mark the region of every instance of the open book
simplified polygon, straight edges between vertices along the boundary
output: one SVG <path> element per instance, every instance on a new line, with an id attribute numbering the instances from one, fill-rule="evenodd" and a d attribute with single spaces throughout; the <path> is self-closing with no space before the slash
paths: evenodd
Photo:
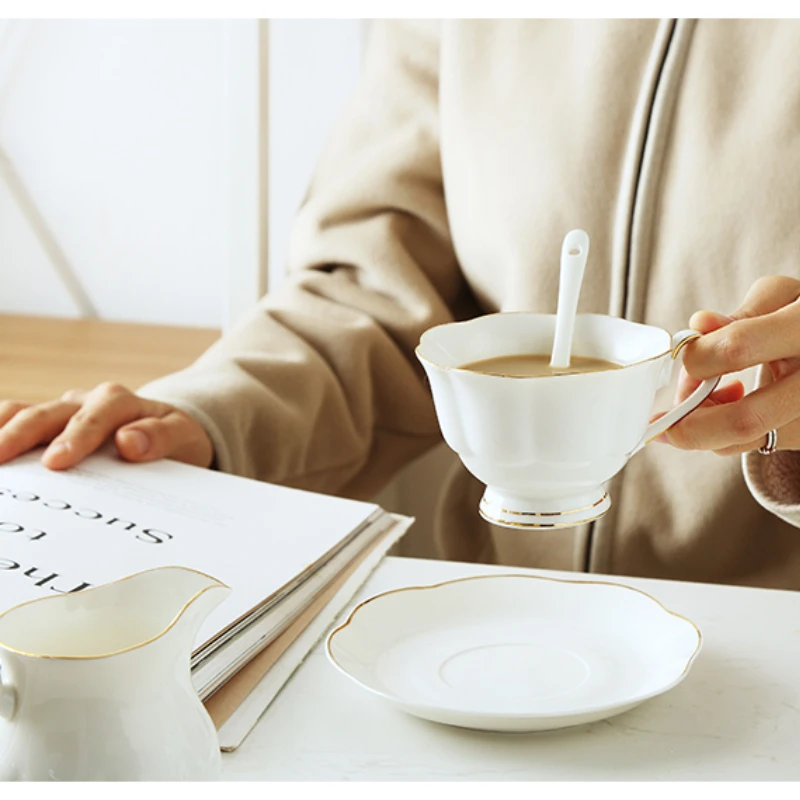
<path id="1" fill-rule="evenodd" d="M 59 592 L 77 591 L 157 566 L 180 565 L 209 574 L 232 587 L 231 595 L 210 614 L 200 631 L 191 662 L 193 682 L 218 727 L 222 749 L 235 749 L 289 677 L 384 555 L 411 523 L 369 504 L 276 486 L 168 461 L 132 465 L 108 453 L 96 454 L 67 472 L 52 472 L 41 466 L 37 451 L 0 467 L 0 612 L 25 601 Z"/>

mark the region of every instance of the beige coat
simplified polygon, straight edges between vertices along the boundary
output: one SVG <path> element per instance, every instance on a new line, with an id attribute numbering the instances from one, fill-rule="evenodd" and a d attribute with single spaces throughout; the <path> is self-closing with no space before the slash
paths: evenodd
<path id="1" fill-rule="evenodd" d="M 560 239 L 573 227 L 585 228 L 593 240 L 580 309 L 618 315 L 676 331 L 701 307 L 730 313 L 761 274 L 800 274 L 800 23 L 774 21 L 484 21 L 376 23 L 360 89 L 330 138 L 294 227 L 289 281 L 190 369 L 146 387 L 141 393 L 173 403 L 198 417 L 214 441 L 221 470 L 314 490 L 368 498 L 403 465 L 440 440 L 431 398 L 412 350 L 430 325 L 496 310 L 555 310 Z M 574 530 L 540 534 L 493 529 L 479 519 L 476 508 L 482 488 L 461 467 L 451 476 L 441 500 L 437 534 L 438 551 L 449 558 L 695 580 L 800 588 L 800 531 L 760 505 L 800 521 L 800 463 L 793 453 L 745 458 L 755 499 L 745 485 L 740 460 L 652 445 L 633 459 L 610 487 L 615 506 L 601 521 Z"/>

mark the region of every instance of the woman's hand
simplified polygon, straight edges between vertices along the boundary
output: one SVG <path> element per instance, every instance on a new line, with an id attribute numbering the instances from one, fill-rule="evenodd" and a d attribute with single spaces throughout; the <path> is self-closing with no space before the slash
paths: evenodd
<path id="1" fill-rule="evenodd" d="M 168 458 L 207 468 L 213 461 L 213 446 L 203 427 L 192 417 L 167 404 L 139 397 L 124 387 L 111 383 L 104 383 L 89 392 L 68 391 L 59 400 L 31 406 L 0 400 L 0 464 L 43 444 L 50 443 L 42 458 L 44 465 L 52 469 L 61 470 L 72 466 L 97 449 L 113 436 L 118 451 L 125 460 L 139 462 Z"/>
<path id="2" fill-rule="evenodd" d="M 776 428 L 778 449 L 800 449 L 800 293 L 800 281 L 784 276 L 771 276 L 760 279 L 752 286 L 739 309 L 729 316 L 707 311 L 696 312 L 689 325 L 706 335 L 686 347 L 684 358 L 685 371 L 679 381 L 677 401 L 689 395 L 704 378 L 736 372 L 760 364 L 768 364 L 773 381 L 745 395 L 742 383 L 735 381 L 717 390 L 709 400 L 666 433 L 666 440 L 680 449 L 711 450 L 721 455 L 737 454 L 758 449 L 765 444 L 768 431 Z"/>

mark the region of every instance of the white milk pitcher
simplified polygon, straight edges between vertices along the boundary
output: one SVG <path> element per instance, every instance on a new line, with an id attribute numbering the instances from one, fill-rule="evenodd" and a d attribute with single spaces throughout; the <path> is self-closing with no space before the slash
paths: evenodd
<path id="1" fill-rule="evenodd" d="M 229 588 L 212 577 L 181 567 L 163 567 L 146 571 L 98 587 L 21 604 L 0 615 L 0 662 L 2 669 L 0 703 L 0 780 L 194 780 L 214 780 L 220 775 L 221 759 L 216 731 L 190 680 L 190 654 L 202 620 L 231 592 Z"/>

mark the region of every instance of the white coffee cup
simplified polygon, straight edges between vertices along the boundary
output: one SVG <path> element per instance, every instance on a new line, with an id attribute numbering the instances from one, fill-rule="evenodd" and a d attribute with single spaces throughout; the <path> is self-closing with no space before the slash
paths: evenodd
<path id="1" fill-rule="evenodd" d="M 468 470 L 487 486 L 478 510 L 487 521 L 506 527 L 528 529 L 569 527 L 601 517 L 611 506 L 605 485 L 637 451 L 699 406 L 717 386 L 719 378 L 706 379 L 691 396 L 650 425 L 657 391 L 669 382 L 672 366 L 685 344 L 701 335 L 691 329 L 672 335 L 662 329 L 605 315 L 589 314 L 577 316 L 572 349 L 573 354 L 616 362 L 621 368 L 592 372 L 535 377 L 515 377 L 482 373 L 462 368 L 465 364 L 500 356 L 550 353 L 554 336 L 555 316 L 529 313 L 495 313 L 472 320 L 436 326 L 423 334 L 416 352 L 429 378 L 439 424 L 446 443 L 457 453 Z"/>

